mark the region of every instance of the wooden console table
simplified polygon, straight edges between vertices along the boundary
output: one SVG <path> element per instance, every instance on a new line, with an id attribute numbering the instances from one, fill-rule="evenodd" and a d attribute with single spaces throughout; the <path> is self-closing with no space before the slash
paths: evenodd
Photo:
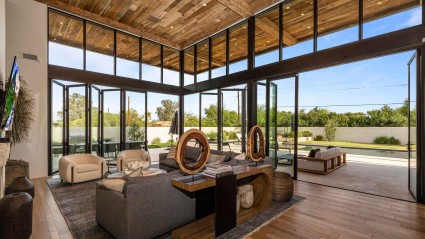
<path id="1" fill-rule="evenodd" d="M 273 194 L 272 191 L 273 169 L 271 165 L 264 164 L 254 167 L 248 167 L 240 165 L 233 167 L 233 172 L 236 176 L 236 180 L 244 179 L 249 177 L 253 180 L 250 181 L 254 188 L 254 202 L 252 207 L 248 209 L 240 208 L 239 212 L 236 215 L 236 225 L 242 224 L 267 209 L 272 207 Z M 173 238 L 215 238 L 215 225 L 219 223 L 215 213 L 189 224 L 175 230 L 172 233 Z M 208 177 L 190 182 L 186 181 L 193 176 L 184 176 L 172 179 L 171 184 L 176 187 L 189 192 L 194 192 L 216 186 L 216 179 Z M 186 183 L 182 181 L 183 179 Z M 234 206 L 236 209 L 236 204 Z"/>

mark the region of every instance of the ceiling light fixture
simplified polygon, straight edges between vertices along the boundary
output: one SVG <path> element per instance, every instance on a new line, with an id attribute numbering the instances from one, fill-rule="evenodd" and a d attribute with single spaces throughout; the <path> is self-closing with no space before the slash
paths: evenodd
<path id="1" fill-rule="evenodd" d="M 383 3 L 381 2 L 376 3 L 379 5 L 380 5 Z"/>
<path id="2" fill-rule="evenodd" d="M 286 9 L 290 9 L 289 5 L 287 8 L 286 6 Z"/>
<path id="3" fill-rule="evenodd" d="M 301 16 L 304 16 L 306 14 L 302 13 L 301 12 Z"/>
<path id="4" fill-rule="evenodd" d="M 208 5 L 206 4 L 205 2 L 203 5 L 204 7 Z"/>
<path id="5" fill-rule="evenodd" d="M 175 27 L 171 26 L 171 30 L 172 29 Z"/>

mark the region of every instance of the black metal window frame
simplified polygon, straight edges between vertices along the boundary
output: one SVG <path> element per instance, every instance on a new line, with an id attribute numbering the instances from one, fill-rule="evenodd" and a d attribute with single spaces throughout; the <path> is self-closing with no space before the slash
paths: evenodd
<path id="1" fill-rule="evenodd" d="M 103 93 L 107 92 L 120 91 L 120 129 L 119 150 L 123 150 L 126 149 L 126 133 L 125 124 L 126 120 L 125 111 L 127 108 L 125 99 L 127 92 L 144 94 L 144 116 L 145 124 L 144 128 L 145 132 L 145 143 L 144 141 L 145 150 L 148 150 L 147 145 L 147 131 L 148 93 L 147 91 L 137 91 L 133 89 L 127 90 L 122 88 L 106 89 L 101 89 L 91 84 L 86 83 L 72 82 L 76 84 L 64 85 L 56 79 L 49 78 L 48 91 L 49 96 L 51 96 L 53 92 L 52 85 L 55 84 L 62 87 L 63 108 L 62 115 L 63 119 L 62 138 L 63 155 L 70 155 L 69 139 L 70 135 L 69 128 L 69 100 L 69 88 L 84 87 L 85 97 L 85 110 L 86 114 L 85 121 L 85 153 L 92 153 L 92 121 L 92 105 L 91 101 L 93 88 L 98 91 L 98 127 L 97 140 L 98 142 L 97 155 L 104 157 L 104 133 L 103 131 L 104 113 L 103 109 L 104 103 Z M 53 133 L 51 128 L 53 111 L 52 113 L 52 97 L 49 97 L 48 118 L 48 169 L 48 174 L 51 175 L 56 173 L 59 171 L 53 171 L 52 159 L 53 161 L 52 152 L 53 154 L 52 141 Z"/>
<path id="2" fill-rule="evenodd" d="M 163 51 L 164 46 L 180 51 L 181 50 L 171 46 L 167 46 L 163 44 L 126 32 L 97 22 L 88 20 L 79 16 L 74 15 L 54 8 L 48 8 L 48 16 L 50 12 L 52 12 L 83 21 L 83 32 L 84 30 L 83 39 L 83 70 L 86 71 L 86 53 L 87 49 L 86 45 L 87 23 L 95 25 L 110 30 L 114 32 L 114 44 L 113 42 L 114 47 L 113 52 L 114 67 L 112 75 L 117 76 L 116 72 L 117 64 L 116 56 L 117 50 L 117 41 L 116 37 L 117 33 L 128 35 L 139 39 L 139 65 L 140 63 L 139 70 L 139 79 L 133 79 L 143 81 L 142 76 L 142 72 L 143 68 L 141 59 L 143 54 L 141 41 L 144 40 L 160 45 L 161 49 L 160 55 L 161 55 L 160 77 L 160 81 L 159 83 L 163 84 Z M 181 81 L 181 76 L 179 75 L 178 83 L 182 82 Z M 49 36 L 49 28 L 47 34 L 48 38 L 47 38 L 50 43 Z M 180 66 L 183 64 L 180 60 Z M 52 20 L 48 17 L 48 21 Z M 179 84 L 180 88 L 183 85 Z M 49 51 L 49 45 L 48 47 L 48 53 Z M 47 64 L 50 64 L 49 60 Z"/>

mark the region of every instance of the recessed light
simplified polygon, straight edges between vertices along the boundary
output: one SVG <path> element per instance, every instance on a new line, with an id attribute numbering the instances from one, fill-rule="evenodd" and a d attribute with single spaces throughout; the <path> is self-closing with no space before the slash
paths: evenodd
<path id="1" fill-rule="evenodd" d="M 206 4 L 205 2 L 203 5 L 204 7 L 208 5 Z"/>
<path id="2" fill-rule="evenodd" d="M 59 22 L 60 25 L 64 24 L 62 23 L 64 22 Z"/>
<path id="3" fill-rule="evenodd" d="M 287 8 L 286 6 L 286 9 L 290 9 L 289 5 Z"/>
<path id="4" fill-rule="evenodd" d="M 236 43 L 233 45 L 236 46 L 238 44 Z"/>
<path id="5" fill-rule="evenodd" d="M 308 26 L 308 30 L 309 29 L 312 27 Z"/>
<path id="6" fill-rule="evenodd" d="M 267 42 L 268 43 L 270 43 L 269 39 Z"/>
<path id="7" fill-rule="evenodd" d="M 54 38 L 54 42 L 55 41 L 58 39 Z"/>
<path id="8" fill-rule="evenodd" d="M 381 2 L 376 3 L 379 5 L 380 5 L 383 3 Z"/>
<path id="9" fill-rule="evenodd" d="M 171 26 L 171 30 L 172 29 L 175 27 Z"/>
<path id="10" fill-rule="evenodd" d="M 301 16 L 304 16 L 306 14 L 302 13 L 301 12 Z"/>

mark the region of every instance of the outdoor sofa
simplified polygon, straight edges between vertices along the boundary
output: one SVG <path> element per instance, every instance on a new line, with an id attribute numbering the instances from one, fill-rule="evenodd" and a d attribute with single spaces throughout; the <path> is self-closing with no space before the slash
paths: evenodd
<path id="1" fill-rule="evenodd" d="M 327 174 L 345 165 L 346 165 L 346 153 L 341 151 L 340 147 L 330 148 L 325 150 L 316 152 L 314 157 L 310 157 L 300 156 L 297 157 L 298 161 L 298 170 L 306 172 L 322 174 Z"/>

